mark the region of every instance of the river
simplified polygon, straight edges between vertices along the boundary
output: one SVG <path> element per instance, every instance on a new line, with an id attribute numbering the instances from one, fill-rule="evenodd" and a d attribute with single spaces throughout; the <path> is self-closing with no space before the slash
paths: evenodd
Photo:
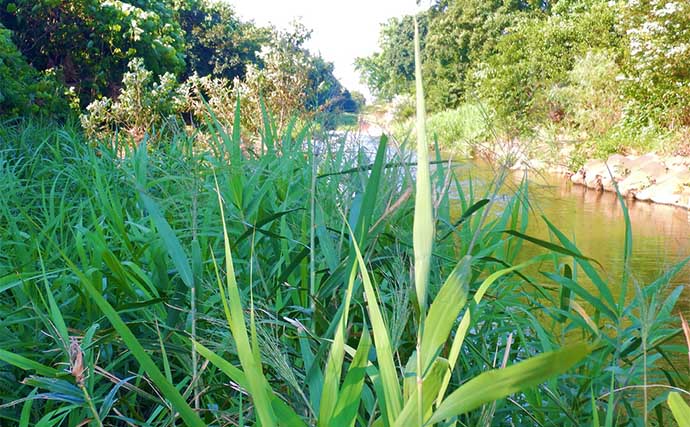
<path id="1" fill-rule="evenodd" d="M 602 266 L 599 274 L 610 284 L 614 297 L 618 294 L 623 273 L 623 264 L 625 237 L 625 223 L 623 210 L 615 194 L 595 191 L 573 184 L 562 175 L 527 172 L 529 199 L 532 206 L 527 234 L 546 240 L 550 240 L 548 228 L 542 219 L 543 215 L 573 241 L 584 255 L 594 259 Z M 630 264 L 632 277 L 642 287 L 652 282 L 690 254 L 690 211 L 678 207 L 626 200 L 632 226 L 633 248 Z M 496 175 L 494 169 L 485 162 L 469 160 L 457 160 L 454 170 L 466 189 L 471 179 L 476 188 L 486 187 Z M 366 156 L 373 159 L 379 139 L 378 135 L 338 133 L 355 152 L 363 150 Z M 500 193 L 504 196 L 511 196 L 525 176 L 525 171 L 511 172 Z M 680 285 L 690 288 L 690 264 L 673 278 L 667 291 Z M 676 308 L 690 316 L 690 289 L 685 289 Z M 526 243 L 520 257 L 524 259 L 544 252 L 542 248 Z M 403 150 L 410 161 L 414 161 L 414 153 Z M 390 157 L 394 157 L 397 150 L 389 145 Z M 582 282 L 582 286 L 591 287 L 591 283 Z"/>
<path id="2" fill-rule="evenodd" d="M 573 184 L 562 175 L 542 174 L 527 172 L 529 199 L 532 206 L 527 234 L 546 240 L 550 240 L 548 229 L 542 218 L 542 214 L 575 243 L 583 254 L 596 260 L 602 265 L 601 276 L 610 283 L 615 295 L 623 274 L 625 227 L 624 213 L 615 194 L 595 191 Z M 680 208 L 631 200 L 626 200 L 632 226 L 633 248 L 630 264 L 632 276 L 642 287 L 652 282 L 670 268 L 690 255 L 690 211 Z M 486 184 L 493 178 L 494 172 L 490 166 L 481 162 L 467 162 L 457 165 L 456 173 L 463 179 Z M 525 172 L 517 171 L 511 173 L 501 192 L 506 195 L 511 195 L 525 176 Z M 690 267 L 687 267 L 673 278 L 672 285 L 687 285 L 690 281 Z M 690 292 L 686 289 L 680 299 L 678 308 L 688 314 L 690 309 Z M 526 244 L 522 256 L 528 257 L 544 251 L 534 245 Z"/>

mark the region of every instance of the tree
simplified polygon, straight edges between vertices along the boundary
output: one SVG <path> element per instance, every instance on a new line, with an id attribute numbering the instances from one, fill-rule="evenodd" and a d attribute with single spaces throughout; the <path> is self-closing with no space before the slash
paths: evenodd
<path id="1" fill-rule="evenodd" d="M 626 36 L 626 57 L 623 65 L 627 78 L 625 82 L 626 93 L 631 100 L 631 106 L 636 115 L 669 126 L 690 125 L 690 6 L 686 1 L 630 1 L 623 4 L 621 10 L 621 28 Z"/>
<path id="2" fill-rule="evenodd" d="M 397 94 L 411 93 L 414 86 L 414 47 L 413 43 L 414 33 L 413 16 L 406 16 L 400 19 L 392 18 L 382 26 L 379 43 L 380 51 L 368 57 L 357 58 L 355 62 L 356 68 L 361 74 L 362 80 L 376 97 L 386 100 L 390 100 Z M 425 48 L 428 19 L 427 14 L 419 14 L 418 19 L 420 30 L 420 41 L 423 50 Z"/>
<path id="3" fill-rule="evenodd" d="M 506 125 L 517 130 L 529 129 L 535 124 L 562 115 L 562 106 L 554 104 L 551 97 L 552 89 L 566 85 L 577 58 L 584 57 L 590 50 L 613 49 L 620 44 L 620 37 L 615 28 L 615 11 L 603 1 L 595 1 L 590 6 L 579 2 L 577 10 L 566 7 L 566 2 L 552 14 L 525 15 L 500 38 L 493 54 L 477 67 L 479 97 L 488 101 L 504 120 Z"/>
<path id="4" fill-rule="evenodd" d="M 506 29 L 517 22 L 521 16 L 534 9 L 530 4 L 522 1 L 482 0 L 470 0 L 456 1 L 447 0 L 438 2 L 430 10 L 429 28 L 424 55 L 425 59 L 425 81 L 429 82 L 427 92 L 429 110 L 440 110 L 446 108 L 454 108 L 464 101 L 468 84 L 471 80 L 470 71 L 473 66 L 494 54 L 499 41 L 503 36 Z"/>
<path id="5" fill-rule="evenodd" d="M 16 116 L 36 113 L 53 114 L 64 114 L 68 109 L 67 103 L 62 98 L 62 88 L 52 76 L 39 73 L 28 64 L 13 42 L 11 36 L 11 32 L 0 24 L 0 116 Z"/>
<path id="6" fill-rule="evenodd" d="M 119 84 L 129 61 L 137 56 L 143 58 L 147 68 L 159 75 L 167 71 L 179 75 L 184 69 L 184 34 L 176 18 L 171 0 L 135 0 L 127 2 L 118 0 L 0 0 L 0 22 L 14 32 L 14 39 L 18 47 L 30 64 L 39 71 L 56 69 L 66 86 L 74 86 L 84 103 L 101 95 L 116 95 L 119 90 Z"/>
<path id="7" fill-rule="evenodd" d="M 229 80 L 236 78 L 243 79 L 246 73 L 248 64 L 260 64 L 258 53 L 262 46 L 270 41 L 271 34 L 269 29 L 256 27 L 251 23 L 243 22 L 239 19 L 230 5 L 222 2 L 211 2 L 204 0 L 186 0 L 179 11 L 179 18 L 180 24 L 185 33 L 186 55 L 186 66 L 185 75 L 189 76 L 195 73 L 201 76 L 223 77 Z"/>

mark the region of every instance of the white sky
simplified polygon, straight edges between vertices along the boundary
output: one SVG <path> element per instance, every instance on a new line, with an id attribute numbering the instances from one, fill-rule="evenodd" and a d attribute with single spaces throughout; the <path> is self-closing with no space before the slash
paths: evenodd
<path id="1" fill-rule="evenodd" d="M 360 91 L 369 97 L 369 92 L 359 81 L 359 76 L 353 67 L 355 58 L 369 55 L 377 50 L 380 25 L 392 17 L 400 17 L 407 14 L 411 14 L 418 10 L 415 0 L 258 0 L 225 0 L 232 4 L 242 20 L 252 20 L 259 25 L 272 24 L 279 28 L 284 29 L 298 17 L 307 28 L 313 30 L 312 37 L 307 46 L 312 52 L 319 53 L 328 61 L 333 62 L 335 66 L 334 74 L 347 89 Z"/>

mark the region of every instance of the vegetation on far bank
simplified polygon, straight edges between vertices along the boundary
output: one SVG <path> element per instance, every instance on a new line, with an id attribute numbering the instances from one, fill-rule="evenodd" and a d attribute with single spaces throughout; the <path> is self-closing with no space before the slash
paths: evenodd
<path id="1" fill-rule="evenodd" d="M 567 0 L 539 2 L 436 0 L 429 9 L 418 16 L 422 29 L 422 47 L 427 98 L 431 113 L 460 116 L 454 122 L 474 120 L 465 114 L 467 106 L 485 105 L 488 116 L 487 126 L 504 140 L 518 139 L 546 144 L 556 140 L 567 141 L 575 148 L 573 158 L 602 157 L 613 152 L 640 152 L 655 151 L 667 154 L 688 154 L 690 130 L 690 67 L 690 9 L 687 3 L 674 1 L 645 2 L 641 1 Z M 382 29 L 379 53 L 358 60 L 358 66 L 371 90 L 382 99 L 407 104 L 402 116 L 413 106 L 414 74 L 411 39 L 412 17 L 390 19 Z M 441 143 L 452 146 L 458 139 L 442 139 Z M 491 139 L 485 133 L 476 139 L 484 141 Z"/>

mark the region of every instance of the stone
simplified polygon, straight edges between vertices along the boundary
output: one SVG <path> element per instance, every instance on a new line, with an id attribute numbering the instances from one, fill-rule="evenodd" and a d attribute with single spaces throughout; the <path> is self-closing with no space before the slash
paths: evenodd
<path id="1" fill-rule="evenodd" d="M 664 160 L 665 165 L 669 171 L 674 172 L 685 172 L 690 171 L 690 158 L 681 156 L 671 156 Z"/>
<path id="2" fill-rule="evenodd" d="M 584 171 L 582 168 L 581 170 L 570 176 L 570 180 L 575 184 L 580 185 L 584 185 Z"/>
<path id="3" fill-rule="evenodd" d="M 622 195 L 626 197 L 632 197 L 638 192 L 650 186 L 653 182 L 648 174 L 642 171 L 633 169 L 629 175 L 618 183 L 619 190 Z"/>

